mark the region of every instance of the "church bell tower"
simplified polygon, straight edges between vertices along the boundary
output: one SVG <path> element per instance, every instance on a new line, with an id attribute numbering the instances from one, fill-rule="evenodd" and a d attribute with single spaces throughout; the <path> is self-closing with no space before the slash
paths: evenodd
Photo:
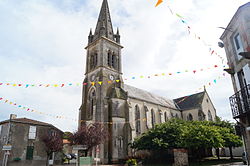
<path id="1" fill-rule="evenodd" d="M 82 103 L 79 114 L 79 126 L 83 123 L 87 123 L 100 122 L 105 124 L 109 124 L 112 120 L 112 110 L 110 113 L 110 95 L 114 88 L 122 88 L 123 86 L 122 74 L 121 57 L 121 49 L 123 48 L 120 44 L 120 40 L 119 29 L 114 33 L 112 24 L 107 0 L 103 0 L 102 4 L 101 9 L 94 33 L 93 33 L 91 29 L 88 38 L 88 44 L 85 49 L 87 50 L 86 61 L 86 67 L 85 78 L 83 82 Z M 106 160 L 112 157 L 111 147 L 110 143 L 102 145 L 100 153 L 100 157 Z M 104 161 L 105 164 L 110 161 Z M 113 129 L 109 127 L 110 131 Z"/>

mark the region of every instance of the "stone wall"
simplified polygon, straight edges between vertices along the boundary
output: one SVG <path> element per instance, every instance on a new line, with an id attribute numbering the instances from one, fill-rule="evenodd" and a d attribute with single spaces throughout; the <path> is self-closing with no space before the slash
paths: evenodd
<path id="1" fill-rule="evenodd" d="M 176 149 L 172 150 L 174 151 L 174 164 L 172 165 L 177 166 L 186 166 L 190 165 L 188 163 L 188 151 L 185 149 Z"/>

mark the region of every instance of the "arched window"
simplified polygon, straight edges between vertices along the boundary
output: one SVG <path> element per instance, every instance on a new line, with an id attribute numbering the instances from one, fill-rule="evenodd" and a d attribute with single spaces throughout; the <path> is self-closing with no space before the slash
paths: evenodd
<path id="1" fill-rule="evenodd" d="M 92 120 L 93 116 L 94 109 L 96 98 L 96 94 L 94 89 L 90 92 L 89 97 L 89 107 L 87 111 L 88 111 L 88 115 L 87 113 L 88 118 L 91 118 Z"/>
<path id="2" fill-rule="evenodd" d="M 193 117 L 191 113 L 189 113 L 187 117 L 187 121 L 192 121 L 193 119 Z"/>
<path id="3" fill-rule="evenodd" d="M 201 121 L 205 120 L 205 116 L 203 112 L 200 110 L 198 112 L 198 120 Z"/>
<path id="4" fill-rule="evenodd" d="M 135 125 L 136 129 L 136 133 L 139 134 L 141 133 L 141 128 L 140 119 L 141 121 L 140 116 L 140 111 L 138 105 L 136 105 L 135 108 L 135 123 L 136 127 Z"/>
<path id="5" fill-rule="evenodd" d="M 98 54 L 96 52 L 94 56 L 95 57 L 94 60 L 94 67 L 98 66 L 97 65 L 98 59 Z"/>
<path id="6" fill-rule="evenodd" d="M 149 112 L 148 108 L 145 106 L 144 105 L 145 118 L 144 122 L 145 122 L 147 130 L 149 128 L 148 124 L 148 120 L 149 116 L 148 117 Z"/>
<path id="7" fill-rule="evenodd" d="M 164 113 L 165 123 L 168 119 L 167 116 L 167 112 Z"/>
<path id="8" fill-rule="evenodd" d="M 158 111 L 159 117 L 159 123 L 162 123 L 162 111 L 160 110 Z"/>
<path id="9" fill-rule="evenodd" d="M 155 114 L 153 108 L 151 111 L 151 119 L 152 127 L 156 126 L 155 125 Z"/>
<path id="10" fill-rule="evenodd" d="M 110 65 L 114 68 L 116 68 L 116 57 L 113 53 L 112 58 L 112 60 L 111 64 L 113 65 Z"/>
<path id="11" fill-rule="evenodd" d="M 111 56 L 111 52 L 109 50 L 108 55 L 108 66 L 111 67 L 111 61 L 112 57 Z"/>
<path id="12" fill-rule="evenodd" d="M 213 121 L 212 115 L 209 109 L 208 111 L 208 121 Z"/>

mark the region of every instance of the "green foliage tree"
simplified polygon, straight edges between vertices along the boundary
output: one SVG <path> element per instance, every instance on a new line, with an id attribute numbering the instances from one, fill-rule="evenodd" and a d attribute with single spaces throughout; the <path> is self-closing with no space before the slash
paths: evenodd
<path id="1" fill-rule="evenodd" d="M 228 121 L 223 121 L 220 119 L 216 119 L 218 120 L 214 122 L 206 121 L 189 121 L 189 122 L 177 119 L 173 119 L 165 123 L 158 125 L 134 140 L 132 144 L 132 148 L 139 150 L 165 150 L 173 148 L 190 148 L 198 150 L 198 152 L 203 148 L 213 148 L 228 147 L 232 150 L 232 147 L 237 147 L 242 145 L 240 138 L 234 134 L 233 124 Z"/>

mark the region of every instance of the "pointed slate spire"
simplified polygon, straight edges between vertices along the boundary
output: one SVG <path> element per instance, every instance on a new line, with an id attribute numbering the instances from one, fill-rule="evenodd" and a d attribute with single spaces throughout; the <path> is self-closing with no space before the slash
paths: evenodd
<path id="1" fill-rule="evenodd" d="M 117 32 L 114 36 L 117 43 L 120 43 L 120 39 L 119 28 L 117 28 Z"/>
<path id="2" fill-rule="evenodd" d="M 92 29 L 90 29 L 90 32 L 88 38 L 88 43 L 90 44 L 93 40 Z"/>
<path id="3" fill-rule="evenodd" d="M 112 24 L 110 14 L 107 0 L 103 0 L 101 10 L 99 14 L 99 16 L 96 27 L 93 40 L 95 40 L 103 36 L 109 39 L 114 40 L 114 36 Z"/>

